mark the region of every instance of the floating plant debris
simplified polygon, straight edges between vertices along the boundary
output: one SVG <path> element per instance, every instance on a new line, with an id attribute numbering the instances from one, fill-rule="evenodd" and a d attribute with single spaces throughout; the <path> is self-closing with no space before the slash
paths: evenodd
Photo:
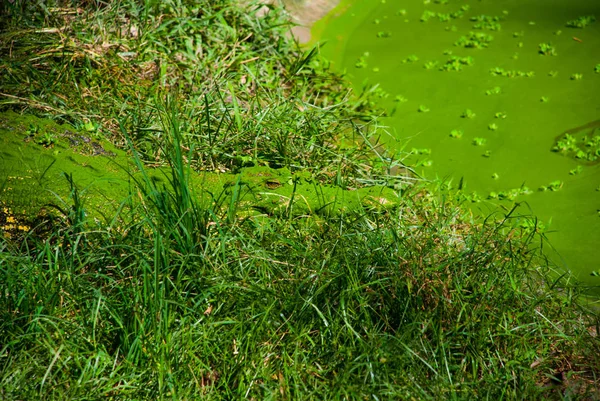
<path id="1" fill-rule="evenodd" d="M 470 109 L 466 109 L 461 115 L 462 118 L 466 118 L 471 119 L 475 118 L 476 114 Z"/>
<path id="2" fill-rule="evenodd" d="M 457 129 L 450 131 L 450 137 L 458 139 L 460 139 L 463 135 L 464 134 L 462 130 L 455 130 Z"/>
<path id="3" fill-rule="evenodd" d="M 460 37 L 458 41 L 454 43 L 455 46 L 467 48 L 475 48 L 479 49 L 488 47 L 489 43 L 493 40 L 493 36 L 483 33 L 477 33 L 471 32 L 466 36 Z"/>
<path id="4" fill-rule="evenodd" d="M 490 74 L 494 76 L 500 76 L 509 78 L 520 77 L 526 77 L 530 78 L 535 76 L 535 75 L 534 71 L 524 72 L 525 71 L 507 70 L 499 67 L 495 67 L 495 68 L 490 69 Z"/>
<path id="5" fill-rule="evenodd" d="M 545 192 L 546 191 L 550 191 L 555 192 L 559 190 L 563 187 L 563 182 L 559 180 L 555 180 L 557 181 L 553 181 L 547 185 L 539 187 L 539 191 Z"/>
<path id="6" fill-rule="evenodd" d="M 583 171 L 583 167 L 582 166 L 578 166 L 575 168 L 570 170 L 569 174 L 571 175 L 575 175 L 579 174 Z"/>
<path id="7" fill-rule="evenodd" d="M 431 149 L 427 148 L 412 148 L 411 151 L 412 154 L 419 155 L 430 155 L 431 153 Z"/>
<path id="8" fill-rule="evenodd" d="M 461 71 L 464 65 L 469 66 L 473 64 L 473 59 L 470 57 L 463 57 L 453 56 L 445 62 L 445 64 L 440 67 L 440 71 Z"/>
<path id="9" fill-rule="evenodd" d="M 540 43 L 538 47 L 539 48 L 538 52 L 543 55 L 548 56 L 548 55 L 555 56 L 557 55 L 555 47 L 550 43 Z"/>
<path id="10" fill-rule="evenodd" d="M 482 30 L 485 29 L 495 31 L 501 30 L 501 24 L 498 22 L 502 20 L 502 17 L 495 16 L 493 17 L 485 15 L 475 16 L 470 18 L 470 21 L 477 22 L 473 25 L 473 29 L 478 29 Z"/>
<path id="11" fill-rule="evenodd" d="M 590 162 L 597 161 L 600 157 L 600 128 L 596 128 L 589 136 L 584 134 L 579 138 L 567 133 L 558 139 L 552 150 L 575 158 L 581 160 Z"/>
<path id="12" fill-rule="evenodd" d="M 493 88 L 488 90 L 487 89 L 485 93 L 487 96 L 500 94 L 501 92 L 501 88 L 499 87 L 495 87 Z"/>
<path id="13" fill-rule="evenodd" d="M 588 15 L 590 16 L 581 16 L 574 20 L 571 20 L 566 23 L 567 27 L 584 29 L 582 28 L 584 28 L 596 21 L 596 17 L 592 15 Z"/>
<path id="14" fill-rule="evenodd" d="M 365 68 L 368 66 L 367 61 L 367 59 L 370 55 L 369 51 L 364 53 L 359 57 L 358 61 L 355 63 L 355 67 L 358 68 Z"/>
<path id="15" fill-rule="evenodd" d="M 425 10 L 421 16 L 420 21 L 423 22 L 427 22 L 431 19 L 437 18 L 441 22 L 448 22 L 454 19 L 457 19 L 463 17 L 465 12 L 469 10 L 469 5 L 464 5 L 459 10 L 449 13 L 444 13 L 436 12 L 429 10 Z"/>
<path id="16" fill-rule="evenodd" d="M 434 69 L 440 63 L 437 61 L 429 61 L 424 64 L 424 68 L 428 70 Z"/>

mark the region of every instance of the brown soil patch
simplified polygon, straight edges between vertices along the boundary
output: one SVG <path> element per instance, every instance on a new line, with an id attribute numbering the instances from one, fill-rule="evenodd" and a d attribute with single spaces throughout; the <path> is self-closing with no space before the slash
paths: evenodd
<path id="1" fill-rule="evenodd" d="M 336 7 L 340 0 L 285 0 L 284 3 L 287 10 L 292 18 L 292 21 L 298 25 L 292 28 L 292 33 L 300 43 L 305 43 L 309 41 L 311 37 L 310 31 L 312 24 L 322 18 L 334 8 Z"/>
<path id="2" fill-rule="evenodd" d="M 310 31 L 313 24 L 317 21 L 322 18 L 332 10 L 339 4 L 340 0 L 264 0 L 264 4 L 274 4 L 283 6 L 289 15 L 292 22 L 297 25 L 291 29 L 292 35 L 297 39 L 299 43 L 305 43 L 309 41 L 311 37 Z M 263 7 L 258 13 L 259 16 L 269 11 L 268 7 Z"/>

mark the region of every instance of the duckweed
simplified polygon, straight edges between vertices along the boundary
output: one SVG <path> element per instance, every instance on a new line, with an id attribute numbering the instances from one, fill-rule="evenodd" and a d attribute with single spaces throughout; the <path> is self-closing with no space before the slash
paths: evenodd
<path id="1" fill-rule="evenodd" d="M 490 69 L 490 74 L 494 76 L 500 76 L 508 78 L 521 77 L 526 77 L 530 78 L 535 76 L 535 72 L 533 71 L 523 72 L 525 71 L 511 70 L 503 70 L 505 69 L 499 67 L 495 67 L 495 68 Z"/>
<path id="2" fill-rule="evenodd" d="M 493 36 L 483 33 L 468 32 L 470 33 L 466 36 L 463 36 L 459 38 L 460 39 L 453 44 L 458 47 L 469 48 L 474 48 L 478 49 L 487 48 L 492 40 L 493 40 Z"/>
<path id="3" fill-rule="evenodd" d="M 503 18 L 496 16 L 492 17 L 484 15 L 475 16 L 470 18 L 469 20 L 477 23 L 473 25 L 473 29 L 477 29 L 482 30 L 486 29 L 488 30 L 497 31 L 501 30 L 501 25 L 499 22 Z"/>
<path id="4" fill-rule="evenodd" d="M 540 43 L 538 53 L 542 55 L 549 56 L 555 56 L 557 55 L 555 47 L 550 43 Z"/>
<path id="5" fill-rule="evenodd" d="M 592 15 L 588 15 L 590 16 L 581 16 L 574 20 L 571 20 L 566 23 L 566 26 L 572 28 L 578 28 L 582 29 L 586 27 L 596 21 L 596 17 Z"/>
<path id="6" fill-rule="evenodd" d="M 455 129 L 450 132 L 450 137 L 454 138 L 459 139 L 463 136 L 463 132 L 464 131 Z"/>
<path id="7" fill-rule="evenodd" d="M 575 168 L 570 170 L 569 174 L 572 175 L 576 175 L 580 174 L 583 170 L 583 168 L 582 166 L 578 166 Z"/>
<path id="8" fill-rule="evenodd" d="M 440 63 L 437 61 L 429 61 L 424 64 L 424 68 L 428 70 L 434 69 Z"/>
<path id="9" fill-rule="evenodd" d="M 465 118 L 472 119 L 476 117 L 476 114 L 470 109 L 466 109 L 461 115 L 462 118 Z"/>
<path id="10" fill-rule="evenodd" d="M 463 57 L 453 56 L 447 60 L 444 65 L 440 66 L 440 71 L 461 71 L 464 66 L 471 66 L 473 63 L 473 59 L 470 57 Z"/>
<path id="11" fill-rule="evenodd" d="M 559 190 L 563 187 L 563 182 L 559 180 L 554 180 L 556 181 L 553 181 L 547 185 L 546 185 L 539 187 L 539 191 L 544 192 L 548 191 L 555 192 Z"/>

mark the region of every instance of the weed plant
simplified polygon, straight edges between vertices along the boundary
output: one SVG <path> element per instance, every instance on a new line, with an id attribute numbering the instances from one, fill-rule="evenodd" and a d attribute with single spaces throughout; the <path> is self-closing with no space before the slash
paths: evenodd
<path id="1" fill-rule="evenodd" d="M 456 203 L 454 192 L 412 186 L 401 191 L 395 207 L 348 210 L 330 216 L 238 214 L 244 183 L 238 180 L 222 192 L 199 197 L 189 182 L 198 169 L 235 169 L 250 163 L 305 169 L 324 182 L 357 177 L 368 183 L 372 173 L 362 163 L 372 161 L 370 133 L 364 123 L 377 113 L 371 107 L 373 88 L 363 97 L 350 97 L 343 89 L 344 80 L 328 71 L 315 52 L 301 53 L 285 35 L 285 24 L 276 11 L 259 18 L 253 10 L 225 0 L 198 2 L 117 2 L 92 6 L 50 8 L 28 2 L 3 3 L 2 22 L 2 58 L 3 106 L 83 122 L 94 119 L 105 134 L 128 149 L 139 173 L 132 176 L 131 194 L 104 226 L 90 230 L 86 215 L 86 195 L 68 175 L 71 192 L 63 208 L 64 219 L 34 228 L 19 238 L 0 239 L 0 398 L 53 400 L 140 399 L 537 399 L 599 396 L 600 348 L 598 315 L 584 308 L 579 288 L 567 275 L 554 275 L 541 250 L 545 242 L 536 220 L 514 209 L 476 221 Z M 150 177 L 151 164 L 164 165 L 169 184 L 159 186 Z M 362 141 L 349 141 L 352 133 Z"/>

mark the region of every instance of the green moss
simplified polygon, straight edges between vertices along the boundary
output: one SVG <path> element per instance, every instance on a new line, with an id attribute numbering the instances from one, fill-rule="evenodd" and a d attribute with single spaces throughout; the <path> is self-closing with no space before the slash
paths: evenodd
<path id="1" fill-rule="evenodd" d="M 127 152 L 117 148 L 108 141 L 89 137 L 86 131 L 79 131 L 72 127 L 29 115 L 20 115 L 13 112 L 5 112 L 0 115 L 0 181 L 4 205 L 24 216 L 36 216 L 48 205 L 62 206 L 70 203 L 71 187 L 64 175 L 71 175 L 84 200 L 86 212 L 92 220 L 112 215 L 132 192 L 132 181 L 141 177 Z M 235 194 L 239 202 L 237 210 L 244 215 L 264 214 L 281 216 L 318 215 L 329 215 L 369 208 L 388 208 L 395 204 L 396 195 L 392 190 L 384 187 L 370 187 L 349 190 L 336 186 L 320 184 L 310 173 L 303 171 L 292 173 L 286 168 L 276 169 L 264 166 L 240 168 L 238 174 L 208 172 L 192 173 L 190 183 L 197 197 L 202 197 L 206 202 L 219 197 L 229 199 Z M 169 189 L 169 170 L 163 167 L 144 169 L 158 189 Z M 31 139 L 31 126 L 38 127 L 35 134 L 50 133 L 56 138 L 55 142 L 46 146 Z"/>

